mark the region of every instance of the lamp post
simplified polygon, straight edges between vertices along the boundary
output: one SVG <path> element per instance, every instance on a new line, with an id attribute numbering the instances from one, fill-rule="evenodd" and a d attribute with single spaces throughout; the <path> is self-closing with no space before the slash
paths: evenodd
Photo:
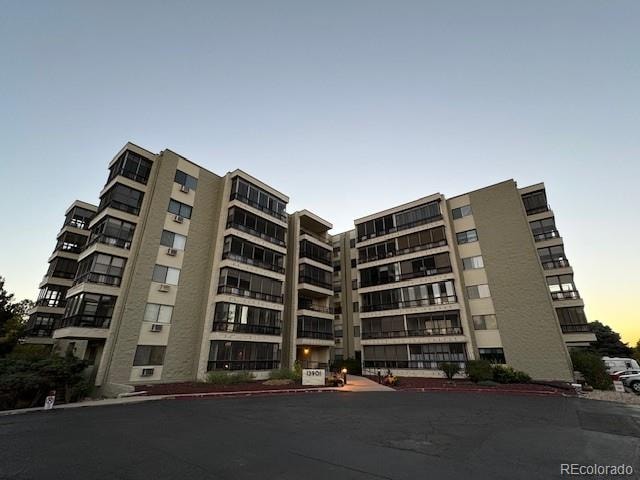
<path id="1" fill-rule="evenodd" d="M 347 369 L 345 368 L 344 367 L 341 371 L 341 372 L 343 376 L 343 382 L 345 386 L 347 383 Z"/>
<path id="2" fill-rule="evenodd" d="M 303 363 L 306 369 L 307 368 L 309 367 L 308 362 L 308 357 L 310 353 L 310 348 L 306 347 L 303 350 L 304 360 L 303 358 Z"/>

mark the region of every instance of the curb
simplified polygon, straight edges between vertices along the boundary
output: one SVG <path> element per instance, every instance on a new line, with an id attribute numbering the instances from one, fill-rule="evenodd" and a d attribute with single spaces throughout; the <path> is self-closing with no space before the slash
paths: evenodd
<path id="1" fill-rule="evenodd" d="M 517 394 L 526 395 L 543 396 L 547 397 L 551 396 L 562 397 L 575 397 L 575 395 L 570 395 L 560 392 L 556 392 L 533 390 L 501 389 L 501 390 L 482 388 L 458 388 L 436 387 L 414 387 L 416 388 L 397 389 L 398 392 L 422 392 L 426 393 L 431 392 L 449 392 L 472 393 L 486 393 L 509 394 Z"/>
<path id="2" fill-rule="evenodd" d="M 339 392 L 344 391 L 339 389 L 330 387 L 330 388 L 297 389 L 258 390 L 244 391 L 214 392 L 193 393 L 179 394 L 168 394 L 163 396 L 163 399 L 174 399 L 178 400 L 183 399 L 192 399 L 218 397 L 229 397 L 242 396 L 265 395 L 290 394 L 328 393 L 326 392 Z"/>

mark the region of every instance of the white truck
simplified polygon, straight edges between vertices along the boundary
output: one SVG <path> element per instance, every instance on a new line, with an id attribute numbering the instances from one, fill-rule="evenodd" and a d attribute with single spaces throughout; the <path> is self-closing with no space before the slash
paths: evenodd
<path id="1" fill-rule="evenodd" d="M 629 370 L 633 369 L 636 370 L 640 369 L 640 366 L 636 360 L 632 358 L 614 357 L 608 357 L 606 356 L 602 358 L 609 374 L 612 374 L 620 371 Z"/>

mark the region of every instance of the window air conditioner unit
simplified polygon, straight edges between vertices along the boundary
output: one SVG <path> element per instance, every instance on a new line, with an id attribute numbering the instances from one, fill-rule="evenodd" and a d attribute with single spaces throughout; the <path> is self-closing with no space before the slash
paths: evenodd
<path id="1" fill-rule="evenodd" d="M 159 288 L 157 289 L 161 292 L 169 292 L 170 288 L 171 287 L 167 284 L 160 284 Z"/>
<path id="2" fill-rule="evenodd" d="M 163 326 L 164 325 L 155 323 L 151 325 L 151 327 L 150 331 L 153 332 L 161 332 L 163 328 Z"/>
<path id="3" fill-rule="evenodd" d="M 189 193 L 190 191 L 189 187 L 188 187 L 185 185 L 181 185 L 180 187 L 180 191 L 184 193 Z"/>
<path id="4" fill-rule="evenodd" d="M 184 219 L 182 216 L 178 215 L 174 215 L 174 221 L 177 223 L 183 223 Z"/>
<path id="5" fill-rule="evenodd" d="M 141 374 L 141 376 L 145 377 L 152 376 L 154 373 L 154 368 L 143 368 Z"/>
<path id="6" fill-rule="evenodd" d="M 177 254 L 177 250 L 173 248 L 169 247 L 167 250 L 167 255 L 172 256 L 176 256 Z"/>

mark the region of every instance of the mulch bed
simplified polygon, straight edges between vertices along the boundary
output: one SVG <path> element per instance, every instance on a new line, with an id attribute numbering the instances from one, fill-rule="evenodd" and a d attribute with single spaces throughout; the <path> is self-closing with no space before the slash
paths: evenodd
<path id="1" fill-rule="evenodd" d="M 191 394 L 221 392 L 252 391 L 281 390 L 303 389 L 318 388 L 311 386 L 304 386 L 298 383 L 283 385 L 264 385 L 264 383 L 259 381 L 230 385 L 217 385 L 205 383 L 191 382 L 141 385 L 135 385 L 135 392 L 146 391 L 146 395 L 162 395 L 185 394 Z"/>
<path id="2" fill-rule="evenodd" d="M 398 377 L 398 384 L 392 388 L 401 391 L 418 391 L 427 390 L 439 391 L 443 390 L 452 391 L 493 391 L 498 392 L 502 391 L 509 392 L 519 391 L 525 393 L 577 395 L 574 390 L 566 387 L 566 384 L 548 384 L 538 383 L 516 384 L 480 385 L 471 381 L 463 379 L 449 380 L 438 378 L 408 377 Z M 377 377 L 367 377 L 372 380 L 377 382 Z"/>

